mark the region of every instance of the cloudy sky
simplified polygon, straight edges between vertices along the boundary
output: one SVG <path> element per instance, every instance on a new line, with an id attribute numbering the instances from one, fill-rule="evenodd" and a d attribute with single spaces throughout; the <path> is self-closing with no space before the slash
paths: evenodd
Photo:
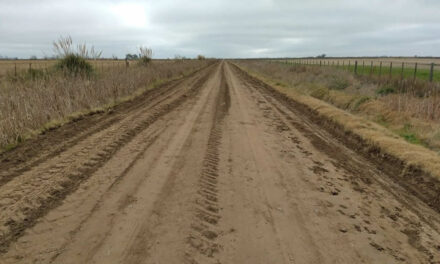
<path id="1" fill-rule="evenodd" d="M 377 55 L 432 56 L 440 56 L 440 0 L 234 0 L 126 0 L 0 0 L 0 55 L 26 58 L 32 55 L 40 56 L 53 54 L 51 42 L 60 37 L 70 35 L 75 42 L 91 44 L 103 52 L 104 57 L 118 56 L 123 58 L 126 53 L 134 53 L 140 45 L 151 47 L 156 58 L 169 58 L 179 55 L 191 57 L 201 54 L 212 57 L 289 57 L 312 56 L 324 53 L 330 56 L 373 56 Z"/>

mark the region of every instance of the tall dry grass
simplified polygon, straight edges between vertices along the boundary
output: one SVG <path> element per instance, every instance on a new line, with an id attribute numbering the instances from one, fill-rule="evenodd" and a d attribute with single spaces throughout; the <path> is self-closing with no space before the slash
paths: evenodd
<path id="1" fill-rule="evenodd" d="M 393 80 L 362 77 L 356 77 L 351 73 L 332 67 L 327 67 L 296 65 L 289 65 L 259 60 L 241 60 L 236 62 L 242 67 L 273 82 L 274 84 L 295 89 L 300 92 L 330 103 L 342 109 L 347 110 L 353 113 L 362 115 L 388 128 L 412 143 L 420 144 L 435 150 L 440 151 L 440 84 L 421 81 L 404 80 L 392 79 Z"/>
<path id="2" fill-rule="evenodd" d="M 160 61 L 150 63 L 148 67 L 110 67 L 99 69 L 92 78 L 67 76 L 61 73 L 54 72 L 41 78 L 21 78 L 17 80 L 7 79 L 0 80 L 0 147 L 4 147 L 23 140 L 24 136 L 29 135 L 40 129 L 46 124 L 55 120 L 60 120 L 71 114 L 92 109 L 117 102 L 122 98 L 134 94 L 159 81 L 177 77 L 205 66 L 210 63 L 209 61 L 188 60 L 177 63 L 173 61 Z"/>

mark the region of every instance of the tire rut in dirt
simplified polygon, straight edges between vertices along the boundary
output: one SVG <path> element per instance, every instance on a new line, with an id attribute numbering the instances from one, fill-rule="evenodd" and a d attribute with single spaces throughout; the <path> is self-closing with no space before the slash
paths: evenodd
<path id="1" fill-rule="evenodd" d="M 215 110 L 213 124 L 211 128 L 206 151 L 203 162 L 203 166 L 199 181 L 199 188 L 197 193 L 196 206 L 194 214 L 194 220 L 191 226 L 191 232 L 187 238 L 189 248 L 185 254 L 185 263 L 208 263 L 214 260 L 214 255 L 221 250 L 221 246 L 216 240 L 218 236 L 217 224 L 221 217 L 220 212 L 221 208 L 219 206 L 217 182 L 218 184 L 219 147 L 221 142 L 222 134 L 223 121 L 229 110 L 230 106 L 230 99 L 229 88 L 225 76 L 224 65 L 222 68 L 222 75 L 218 98 Z"/>
<path id="2" fill-rule="evenodd" d="M 61 204 L 65 197 L 77 189 L 79 185 L 97 170 L 112 157 L 114 153 L 136 136 L 140 132 L 148 127 L 162 116 L 176 108 L 198 92 L 199 90 L 208 79 L 211 73 L 214 68 L 211 68 L 200 76 L 196 82 L 192 84 L 187 93 L 180 94 L 170 102 L 157 105 L 151 109 L 151 113 L 147 115 L 144 119 L 140 120 L 135 124 L 131 124 L 121 128 L 123 132 L 115 131 L 113 132 L 120 134 L 115 141 L 108 145 L 95 156 L 90 157 L 87 152 L 82 153 L 82 157 L 87 159 L 78 167 L 70 170 L 61 184 L 55 188 L 41 190 L 44 192 L 38 200 L 32 202 L 33 206 L 27 207 L 13 214 L 19 217 L 12 217 L 3 224 L 9 228 L 0 235 L 0 252 L 5 252 L 10 244 L 22 235 L 27 228 L 33 226 L 39 218 L 43 216 L 49 211 Z M 57 167 L 53 172 L 47 172 L 47 177 L 51 177 L 50 173 L 60 173 L 69 165 L 69 161 Z M 93 146 L 85 146 L 89 149 L 93 149 Z M 75 155 L 75 159 L 82 158 Z"/>

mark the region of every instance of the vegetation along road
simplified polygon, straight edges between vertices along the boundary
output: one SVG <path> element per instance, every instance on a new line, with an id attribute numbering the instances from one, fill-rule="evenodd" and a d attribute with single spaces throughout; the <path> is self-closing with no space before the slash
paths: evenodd
<path id="1" fill-rule="evenodd" d="M 230 62 L 223 61 L 209 65 L 188 76 L 159 86 L 109 112 L 88 116 L 42 135 L 39 141 L 29 141 L 0 157 L 0 263 L 262 263 L 440 263 L 440 201 L 428 202 L 430 193 L 414 191 L 417 186 L 394 180 L 398 171 L 391 161 L 376 162 L 355 150 L 347 140 L 332 133 L 306 110 L 267 85 L 249 75 Z"/>

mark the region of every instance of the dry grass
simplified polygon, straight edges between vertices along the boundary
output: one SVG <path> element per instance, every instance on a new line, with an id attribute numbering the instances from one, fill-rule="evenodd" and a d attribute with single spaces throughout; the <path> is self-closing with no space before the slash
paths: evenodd
<path id="1" fill-rule="evenodd" d="M 330 67 L 315 67 L 293 66 L 276 63 L 270 63 L 263 61 L 238 61 L 240 66 L 264 78 L 273 84 L 288 90 L 295 90 L 295 92 L 328 102 L 337 107 L 368 119 L 392 131 L 409 142 L 421 145 L 436 151 L 440 151 L 440 88 L 438 83 L 431 85 L 421 82 L 413 86 L 409 82 L 397 85 L 393 83 L 379 83 L 363 78 L 356 78 L 353 74 Z M 393 91 L 387 95 L 386 91 Z"/>
<path id="2" fill-rule="evenodd" d="M 97 72 L 93 78 L 67 77 L 62 74 L 53 73 L 43 78 L 29 79 L 24 78 L 18 81 L 8 80 L 0 81 L 0 147 L 12 146 L 45 127 L 58 124 L 70 115 L 81 112 L 88 112 L 100 107 L 117 103 L 124 97 L 139 93 L 152 86 L 160 81 L 178 77 L 207 65 L 210 61 L 189 60 L 179 63 L 168 61 L 153 62 L 147 67 L 138 67 L 132 66 L 128 68 L 124 67 L 109 67 Z"/>

